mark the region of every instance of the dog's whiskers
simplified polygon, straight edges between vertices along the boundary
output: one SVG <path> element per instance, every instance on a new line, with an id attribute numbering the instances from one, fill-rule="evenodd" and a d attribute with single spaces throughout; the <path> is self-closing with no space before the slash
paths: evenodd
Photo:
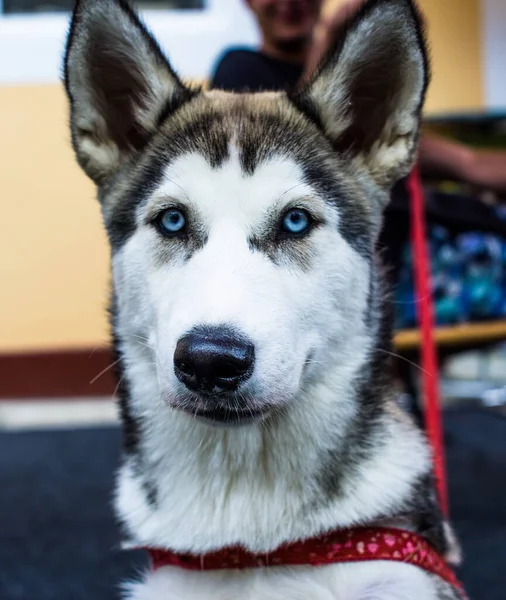
<path id="1" fill-rule="evenodd" d="M 121 361 L 121 357 L 120 357 L 112 363 L 105 368 L 99 373 L 90 381 L 90 385 L 94 384 L 99 378 L 111 369 Z"/>
<path id="2" fill-rule="evenodd" d="M 178 187 L 181 190 L 186 194 L 186 190 L 180 185 L 173 180 L 173 179 L 166 177 L 166 180 L 171 183 Z"/>
<path id="3" fill-rule="evenodd" d="M 305 364 L 309 365 L 311 364 L 322 365 L 326 364 L 326 361 L 320 361 L 313 359 L 306 359 Z"/>
<path id="4" fill-rule="evenodd" d="M 152 351 L 153 349 L 152 345 L 150 343 L 148 338 L 147 337 L 136 334 L 131 334 L 132 337 L 136 339 L 138 343 Z"/>
<path id="5" fill-rule="evenodd" d="M 101 350 L 105 350 L 107 349 L 103 346 L 95 346 L 91 351 L 89 355 L 89 359 L 90 358 L 98 351 Z"/>
<path id="6" fill-rule="evenodd" d="M 433 375 L 429 373 L 425 370 L 419 365 L 412 361 L 398 354 L 385 350 L 386 349 L 377 348 L 376 351 L 381 352 L 388 355 L 402 360 L 414 367 L 418 369 L 422 372 L 432 377 Z"/>
<path id="7" fill-rule="evenodd" d="M 308 184 L 302 183 L 300 183 L 291 187 L 281 194 L 280 198 L 282 198 L 290 192 L 300 187 L 307 185 Z"/>
<path id="8" fill-rule="evenodd" d="M 422 301 L 432 297 L 431 294 L 427 294 L 426 296 L 420 297 L 415 298 L 414 300 L 400 301 L 394 300 L 396 301 L 392 301 L 392 304 L 397 305 L 413 305 L 421 303 Z"/>
<path id="9" fill-rule="evenodd" d="M 125 377 L 126 376 L 121 376 L 118 381 L 116 385 L 113 393 L 113 397 L 116 397 L 121 384 L 123 381 Z"/>

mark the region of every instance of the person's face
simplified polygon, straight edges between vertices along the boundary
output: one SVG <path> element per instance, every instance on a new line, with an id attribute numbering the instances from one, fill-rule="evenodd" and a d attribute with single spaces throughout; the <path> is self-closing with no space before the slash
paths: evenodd
<path id="1" fill-rule="evenodd" d="M 283 45 L 306 40 L 310 37 L 319 15 L 322 0 L 247 0 L 248 5 L 255 15 L 259 23 L 264 39 L 276 45 Z"/>

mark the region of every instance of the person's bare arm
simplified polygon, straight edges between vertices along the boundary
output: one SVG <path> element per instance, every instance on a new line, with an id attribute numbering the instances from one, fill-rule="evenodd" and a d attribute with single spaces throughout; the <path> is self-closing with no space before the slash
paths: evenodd
<path id="1" fill-rule="evenodd" d="M 506 193 L 506 151 L 491 151 L 477 150 L 468 146 L 432 134 L 424 134 L 421 139 L 419 151 L 420 166 L 423 172 L 430 176 L 465 182 L 479 188 L 492 190 L 503 194 Z"/>

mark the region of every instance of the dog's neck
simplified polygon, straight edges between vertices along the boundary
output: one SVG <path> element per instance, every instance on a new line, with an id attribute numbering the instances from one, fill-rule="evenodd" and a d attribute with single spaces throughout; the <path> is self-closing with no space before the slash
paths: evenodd
<path id="1" fill-rule="evenodd" d="M 123 341 L 121 350 L 128 358 L 129 414 L 123 414 L 125 426 L 138 429 L 130 439 L 136 439 L 120 472 L 116 506 L 120 517 L 134 543 L 183 551 L 202 552 L 239 543 L 257 552 L 269 551 L 287 541 L 313 536 L 326 529 L 350 526 L 397 514 L 417 481 L 428 471 L 428 454 L 421 436 L 414 435 L 411 425 L 395 407 L 388 388 L 374 389 L 383 376 L 372 358 L 376 349 L 364 347 L 364 340 L 358 337 L 347 345 L 347 351 L 324 378 L 308 386 L 287 411 L 263 423 L 232 429 L 211 427 L 169 408 L 160 400 L 152 365 L 143 348 L 136 343 Z"/>

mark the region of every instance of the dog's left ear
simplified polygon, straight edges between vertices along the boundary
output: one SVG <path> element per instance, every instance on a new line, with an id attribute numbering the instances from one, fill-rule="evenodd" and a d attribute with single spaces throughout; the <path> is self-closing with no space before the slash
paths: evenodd
<path id="1" fill-rule="evenodd" d="M 101 184 L 117 171 L 131 155 L 144 147 L 163 119 L 195 94 L 184 86 L 173 71 L 155 41 L 142 24 L 126 0 L 78 0 L 73 16 L 65 57 L 64 70 L 66 90 L 70 100 L 72 140 L 79 162 L 85 171 L 96 183 Z"/>
<path id="2" fill-rule="evenodd" d="M 337 151 L 350 156 L 358 166 L 365 167 L 381 188 L 388 188 L 400 178 L 408 173 L 414 161 L 418 138 L 422 107 L 428 83 L 428 63 L 420 15 L 411 0 L 369 0 L 358 14 L 344 29 L 336 47 L 329 54 L 313 78 L 294 98 L 295 103 L 318 123 Z"/>

